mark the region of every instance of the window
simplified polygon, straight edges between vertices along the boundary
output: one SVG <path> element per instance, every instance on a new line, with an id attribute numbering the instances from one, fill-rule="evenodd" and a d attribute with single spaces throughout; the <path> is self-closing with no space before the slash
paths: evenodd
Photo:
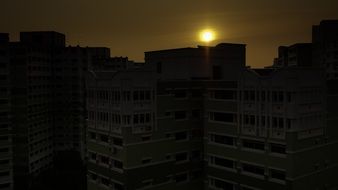
<path id="1" fill-rule="evenodd" d="M 284 100 L 284 92 L 282 91 L 273 91 L 272 94 L 272 101 L 275 102 L 282 103 Z"/>
<path id="2" fill-rule="evenodd" d="M 133 121 L 134 124 L 139 124 L 150 123 L 151 119 L 151 114 L 149 113 L 141 113 L 139 114 L 134 114 Z"/>
<path id="3" fill-rule="evenodd" d="M 234 139 L 235 138 L 221 135 L 216 135 L 212 134 L 211 137 L 211 141 L 217 143 L 227 145 L 233 146 L 234 144 Z"/>
<path id="4" fill-rule="evenodd" d="M 89 153 L 90 155 L 91 160 L 96 161 L 96 155 L 97 157 L 96 153 Z"/>
<path id="5" fill-rule="evenodd" d="M 231 123 L 235 122 L 236 118 L 236 115 L 232 113 L 228 113 L 214 112 L 210 112 L 209 115 L 209 119 L 212 121 L 223 122 L 227 122 Z"/>
<path id="6" fill-rule="evenodd" d="M 255 91 L 249 91 L 249 100 L 251 101 L 255 101 Z"/>
<path id="7" fill-rule="evenodd" d="M 270 169 L 270 174 L 271 178 L 279 180 L 285 181 L 285 171 L 276 170 L 274 169 Z"/>
<path id="8" fill-rule="evenodd" d="M 151 158 L 147 158 L 142 160 L 142 164 L 147 164 L 151 163 L 152 159 Z"/>
<path id="9" fill-rule="evenodd" d="M 134 101 L 138 101 L 139 99 L 139 91 L 134 91 L 133 94 L 133 99 Z"/>
<path id="10" fill-rule="evenodd" d="M 109 140 L 107 139 L 109 139 L 107 135 L 100 135 L 100 140 L 103 142 L 108 143 Z"/>
<path id="11" fill-rule="evenodd" d="M 265 101 L 266 99 L 266 95 L 265 91 L 262 91 L 261 94 L 261 101 Z"/>
<path id="12" fill-rule="evenodd" d="M 183 153 L 177 153 L 175 157 L 176 161 L 177 162 L 186 161 L 187 159 L 187 153 L 185 152 Z"/>
<path id="13" fill-rule="evenodd" d="M 8 141 L 9 140 L 9 136 L 0 136 L 0 141 Z"/>
<path id="14" fill-rule="evenodd" d="M 187 173 L 182 173 L 184 174 L 177 174 L 175 175 L 175 179 L 176 183 L 178 183 L 182 182 L 187 181 L 188 177 L 187 179 Z"/>
<path id="15" fill-rule="evenodd" d="M 264 142 L 257 141 L 253 140 L 249 140 L 243 139 L 243 147 L 251 149 L 262 150 L 264 150 L 265 146 Z"/>
<path id="16" fill-rule="evenodd" d="M 244 164 L 243 162 L 242 167 L 244 172 L 248 172 L 256 175 L 264 175 L 264 169 L 263 167 L 249 164 Z"/>
<path id="17" fill-rule="evenodd" d="M 151 93 L 148 89 L 146 92 L 145 90 L 145 100 L 151 100 Z"/>
<path id="18" fill-rule="evenodd" d="M 261 126 L 264 127 L 265 125 L 265 121 L 266 123 L 265 118 L 266 120 L 265 116 L 261 116 Z"/>
<path id="19" fill-rule="evenodd" d="M 291 127 L 291 119 L 286 119 L 286 125 L 287 129 L 290 129 Z"/>
<path id="20" fill-rule="evenodd" d="M 196 151 L 192 151 L 191 154 L 191 161 L 200 161 L 201 156 L 201 152 L 198 150 L 194 150 Z"/>
<path id="21" fill-rule="evenodd" d="M 272 127 L 275 128 L 280 128 L 280 129 L 284 127 L 284 122 L 283 118 L 272 117 Z"/>
<path id="22" fill-rule="evenodd" d="M 162 62 L 157 62 L 156 67 L 157 73 L 162 73 Z"/>
<path id="23" fill-rule="evenodd" d="M 143 136 L 142 139 L 142 141 L 147 141 L 151 140 L 151 136 Z"/>
<path id="24" fill-rule="evenodd" d="M 5 176 L 9 176 L 10 172 L 9 174 L 9 171 L 4 171 L 6 172 L 0 172 L 0 178 Z"/>
<path id="25" fill-rule="evenodd" d="M 210 186 L 215 187 L 218 189 L 227 190 L 234 190 L 234 185 L 231 183 L 217 179 L 213 178 L 209 178 L 209 180 Z"/>
<path id="26" fill-rule="evenodd" d="M 145 97 L 145 93 L 144 95 L 145 92 L 143 91 L 139 91 L 139 95 L 141 96 L 139 96 L 141 101 L 144 101 Z"/>
<path id="27" fill-rule="evenodd" d="M 101 156 L 101 163 L 108 165 L 109 165 L 109 157 L 105 156 Z"/>
<path id="28" fill-rule="evenodd" d="M 182 89 L 180 90 L 174 90 L 174 97 L 177 98 L 186 98 L 187 96 L 187 91 Z"/>
<path id="29" fill-rule="evenodd" d="M 192 118 L 197 119 L 201 118 L 200 117 L 200 110 L 199 109 L 196 109 L 192 110 Z"/>
<path id="30" fill-rule="evenodd" d="M 271 143 L 270 145 L 270 149 L 271 153 L 285 154 L 286 152 L 286 146 L 284 145 L 279 144 L 275 144 Z"/>
<path id="31" fill-rule="evenodd" d="M 120 161 L 114 160 L 114 167 L 121 169 L 123 168 L 123 163 Z"/>
<path id="32" fill-rule="evenodd" d="M 134 114 L 133 121 L 134 124 L 138 124 L 139 122 L 139 115 L 138 114 Z"/>
<path id="33" fill-rule="evenodd" d="M 242 190 L 258 190 L 253 188 L 247 187 L 242 186 L 241 189 Z"/>
<path id="34" fill-rule="evenodd" d="M 109 179 L 105 178 L 102 177 L 101 179 L 101 183 L 106 186 L 109 186 L 110 184 Z"/>
<path id="35" fill-rule="evenodd" d="M 145 123 L 149 123 L 151 119 L 151 117 L 150 113 L 146 113 L 145 116 Z"/>
<path id="36" fill-rule="evenodd" d="M 287 92 L 286 94 L 287 98 L 287 102 L 291 102 L 292 100 L 292 93 L 291 92 Z"/>
<path id="37" fill-rule="evenodd" d="M 281 91 L 279 91 L 278 94 L 278 100 L 279 102 L 283 102 L 284 100 L 284 93 Z"/>
<path id="38" fill-rule="evenodd" d="M 9 188 L 10 187 L 10 183 L 6 183 L 4 184 L 0 184 L 0 188 Z"/>
<path id="39" fill-rule="evenodd" d="M 182 119 L 186 119 L 186 111 L 175 111 L 175 119 L 178 120 Z"/>
<path id="40" fill-rule="evenodd" d="M 244 124 L 247 125 L 255 125 L 256 119 L 254 115 L 244 115 Z"/>
<path id="41" fill-rule="evenodd" d="M 0 148 L 0 153 L 5 153 L 9 152 L 9 148 Z"/>
<path id="42" fill-rule="evenodd" d="M 183 132 L 179 132 L 175 133 L 175 140 L 186 140 L 187 138 L 187 132 L 185 131 Z"/>
<path id="43" fill-rule="evenodd" d="M 172 134 L 170 133 L 168 133 L 166 134 L 165 135 L 166 138 L 171 138 L 172 136 Z"/>
<path id="44" fill-rule="evenodd" d="M 90 178 L 91 179 L 95 181 L 97 180 L 97 175 L 93 173 L 90 172 L 89 174 Z"/>
<path id="45" fill-rule="evenodd" d="M 191 96 L 195 98 L 202 97 L 203 95 L 203 91 L 200 89 L 192 89 L 191 92 Z"/>
<path id="46" fill-rule="evenodd" d="M 132 115 L 124 115 L 123 114 L 122 119 L 123 124 L 129 125 L 130 124 L 131 116 Z"/>
<path id="47" fill-rule="evenodd" d="M 123 144 L 123 140 L 120 138 L 113 137 L 113 144 L 118 146 L 122 146 Z"/>
<path id="48" fill-rule="evenodd" d="M 211 98 L 217 99 L 220 100 L 235 100 L 236 98 L 236 91 L 232 90 L 213 90 L 215 91 L 211 92 Z"/>
<path id="49" fill-rule="evenodd" d="M 153 181 L 152 179 L 148 179 L 150 180 L 146 180 L 142 181 L 142 186 L 143 188 L 148 187 L 152 185 Z"/>
<path id="50" fill-rule="evenodd" d="M 123 100 L 126 101 L 130 101 L 131 92 L 129 91 L 123 91 L 122 94 Z"/>
<path id="51" fill-rule="evenodd" d="M 194 170 L 196 171 L 192 171 L 190 174 L 190 179 L 195 180 L 193 179 L 198 179 L 203 176 L 203 174 L 202 170 Z"/>
<path id="52" fill-rule="evenodd" d="M 0 160 L 0 165 L 4 165 L 9 164 L 9 160 Z"/>
<path id="53" fill-rule="evenodd" d="M 9 124 L 1 124 L 0 127 L 0 129 L 4 129 L 4 130 L 9 128 L 8 125 Z"/>
<path id="54" fill-rule="evenodd" d="M 277 102 L 277 92 L 273 91 L 272 94 L 272 102 Z"/>
<path id="55" fill-rule="evenodd" d="M 171 159 L 171 155 L 169 154 L 166 155 L 166 160 L 170 160 Z"/>
<path id="56" fill-rule="evenodd" d="M 227 159 L 213 156 L 210 157 L 210 162 L 212 165 L 221 166 L 219 167 L 229 168 L 233 169 L 234 167 L 234 161 L 232 160 Z"/>
<path id="57" fill-rule="evenodd" d="M 222 79 L 223 74 L 222 69 L 223 68 L 219 65 L 213 65 L 212 69 L 213 75 L 213 79 L 217 80 Z"/>
<path id="58" fill-rule="evenodd" d="M 203 130 L 200 128 L 195 128 L 197 129 L 192 129 L 190 134 L 190 138 L 193 139 L 198 138 L 199 139 L 203 137 Z"/>

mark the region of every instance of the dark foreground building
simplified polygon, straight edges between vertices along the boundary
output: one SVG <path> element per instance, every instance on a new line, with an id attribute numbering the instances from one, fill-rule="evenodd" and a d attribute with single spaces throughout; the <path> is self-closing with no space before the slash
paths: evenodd
<path id="1" fill-rule="evenodd" d="M 66 164 L 84 172 L 84 160 L 86 152 L 86 124 L 85 119 L 86 115 L 85 94 L 85 75 L 92 60 L 99 56 L 100 52 L 108 49 L 93 48 L 65 47 L 65 35 L 55 32 L 21 32 L 19 42 L 10 42 L 7 34 L 0 34 L 0 70 L 1 100 L 0 169 L 0 189 L 36 189 L 41 186 L 41 189 L 47 189 L 44 185 L 37 182 L 36 178 L 57 166 L 61 168 Z M 48 189 L 54 188 L 48 184 Z M 68 164 L 73 160 L 75 164 Z"/>

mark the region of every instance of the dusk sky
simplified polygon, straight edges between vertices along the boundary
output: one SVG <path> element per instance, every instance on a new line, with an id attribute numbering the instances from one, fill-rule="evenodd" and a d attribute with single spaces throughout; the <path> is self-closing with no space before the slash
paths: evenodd
<path id="1" fill-rule="evenodd" d="M 132 60 L 143 61 L 145 51 L 186 47 L 193 47 L 205 44 L 198 39 L 198 32 L 206 28 L 210 28 L 217 32 L 217 39 L 208 45 L 215 45 L 220 42 L 241 43 L 247 44 L 247 64 L 256 67 L 270 65 L 277 52 L 278 45 L 289 45 L 299 42 L 311 42 L 311 27 L 324 19 L 338 19 L 338 0 L 333 0 L 1 0 L 0 23 L 0 32 L 10 32 L 12 41 L 18 40 L 19 31 L 36 31 L 53 30 L 66 34 L 67 45 L 96 46 L 103 46 L 111 48 L 112 56 L 127 56 Z"/>

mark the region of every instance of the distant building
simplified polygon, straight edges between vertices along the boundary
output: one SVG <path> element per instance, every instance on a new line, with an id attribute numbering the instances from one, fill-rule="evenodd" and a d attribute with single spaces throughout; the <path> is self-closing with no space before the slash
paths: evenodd
<path id="1" fill-rule="evenodd" d="M 338 20 L 322 20 L 319 25 L 313 26 L 312 31 L 312 41 L 314 49 L 313 50 L 313 55 L 314 63 L 327 69 L 327 79 L 338 79 Z"/>
<path id="2" fill-rule="evenodd" d="M 278 68 L 289 66 L 296 66 L 305 67 L 312 66 L 312 44 L 310 43 L 298 43 L 288 47 L 284 46 L 280 46 L 278 49 L 278 57 L 274 61 L 273 67 Z"/>
<path id="3" fill-rule="evenodd" d="M 338 165 L 338 154 L 336 150 L 338 150 L 338 141 L 337 143 L 338 135 L 338 96 L 338 20 L 322 20 L 319 25 L 313 26 L 312 40 L 313 46 L 313 57 L 314 63 L 320 67 L 324 68 L 326 71 L 326 90 L 327 112 L 327 140 L 328 142 L 327 149 L 334 150 L 327 156 L 327 160 L 331 163 L 330 170 L 332 171 L 332 175 L 337 175 Z"/>

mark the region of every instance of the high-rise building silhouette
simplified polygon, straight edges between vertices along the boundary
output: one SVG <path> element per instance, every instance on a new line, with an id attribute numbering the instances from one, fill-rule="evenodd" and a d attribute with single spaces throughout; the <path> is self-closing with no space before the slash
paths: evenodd
<path id="1" fill-rule="evenodd" d="M 62 160 L 82 162 L 85 156 L 86 128 L 85 81 L 84 79 L 91 61 L 96 57 L 100 56 L 99 48 L 65 47 L 65 35 L 55 32 L 20 32 L 20 42 L 9 42 L 8 34 L 1 34 L 0 46 L 1 50 L 1 94 L 3 101 L 1 99 L 1 119 L 1 130 L 7 133 L 1 133 L 1 146 L 7 145 L 1 149 L 3 155 L 8 154 L 2 162 L 1 167 L 5 168 L 9 165 L 8 170 L 1 171 L 2 177 L 8 176 L 8 182 L 1 179 L 7 184 L 0 184 L 5 187 L 10 184 L 9 189 L 27 189 L 31 188 L 35 178 L 55 164 L 54 160 Z"/>
<path id="2" fill-rule="evenodd" d="M 0 36 L 0 189 L 13 189 L 13 167 L 12 169 L 13 161 L 13 150 L 12 152 L 13 143 L 12 145 L 13 139 L 12 132 L 10 104 L 11 100 L 10 91 L 10 84 L 9 80 L 10 76 L 10 71 L 9 69 L 10 65 L 10 61 L 8 55 L 8 48 L 7 48 L 9 40 L 9 35 L 1 33 Z"/>

